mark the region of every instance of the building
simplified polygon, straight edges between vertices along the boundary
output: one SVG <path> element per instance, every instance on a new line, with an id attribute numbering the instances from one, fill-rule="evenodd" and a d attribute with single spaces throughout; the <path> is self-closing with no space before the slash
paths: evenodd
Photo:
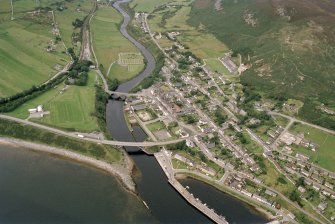
<path id="1" fill-rule="evenodd" d="M 322 212 L 327 208 L 327 203 L 325 202 L 321 202 L 318 206 L 317 208 Z"/>
<path id="2" fill-rule="evenodd" d="M 267 189 L 266 188 L 265 194 L 269 195 L 273 197 L 276 197 L 277 195 L 278 194 L 274 192 Z"/>

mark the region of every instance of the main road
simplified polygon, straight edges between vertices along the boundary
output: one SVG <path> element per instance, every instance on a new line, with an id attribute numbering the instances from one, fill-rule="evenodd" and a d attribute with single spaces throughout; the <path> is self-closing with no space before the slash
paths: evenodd
<path id="1" fill-rule="evenodd" d="M 84 141 L 88 141 L 102 144 L 118 146 L 134 146 L 141 147 L 160 146 L 174 144 L 185 140 L 187 138 L 183 139 L 179 139 L 167 141 L 147 142 L 148 141 L 140 142 L 123 141 L 105 140 L 95 139 L 91 138 L 87 138 L 72 132 L 68 132 L 58 129 L 43 125 L 32 122 L 25 120 L 1 114 L 0 119 L 3 119 L 13 121 L 22 124 L 27 125 L 41 129 L 57 134 L 67 137 L 79 139 Z"/>

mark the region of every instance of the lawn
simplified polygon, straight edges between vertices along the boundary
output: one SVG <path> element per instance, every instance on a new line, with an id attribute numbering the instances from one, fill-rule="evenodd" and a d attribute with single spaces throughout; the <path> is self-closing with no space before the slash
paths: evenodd
<path id="1" fill-rule="evenodd" d="M 128 66 L 118 64 L 119 57 L 119 53 L 132 53 L 136 54 L 140 53 L 136 47 L 124 37 L 123 37 L 118 28 L 120 23 L 122 22 L 122 17 L 114 8 L 108 7 L 100 7 L 92 21 L 91 26 L 94 49 L 99 63 L 103 66 L 102 72 L 106 75 L 111 79 L 116 78 L 121 81 L 125 81 L 132 78 L 140 72 L 144 67 L 143 57 L 140 54 L 140 64 L 136 63 L 129 62 Z M 108 70 L 111 65 L 111 68 L 109 74 L 107 74 Z"/>
<path id="2" fill-rule="evenodd" d="M 55 52 L 48 52 L 44 49 L 49 45 L 49 41 L 55 39 L 51 32 L 51 24 L 52 22 L 50 13 L 41 13 L 41 16 L 31 17 L 22 14 L 21 17 L 17 18 L 13 21 L 5 21 L 0 24 L 0 97 L 12 95 L 23 90 L 28 89 L 34 85 L 38 85 L 47 80 L 58 72 L 55 67 L 57 64 L 61 69 L 69 59 L 67 55 L 63 53 L 64 48 L 60 42 L 56 44 Z"/>
<path id="3" fill-rule="evenodd" d="M 322 131 L 312 127 L 300 124 L 295 124 L 291 129 L 292 132 L 297 133 L 303 133 L 305 138 L 306 138 L 317 144 L 318 146 L 315 152 L 305 148 L 301 147 L 297 147 L 297 150 L 302 153 L 310 156 L 312 162 L 320 166 L 333 172 L 335 172 L 335 168 L 334 164 L 335 158 L 335 136 Z"/>
<path id="4" fill-rule="evenodd" d="M 166 128 L 163 122 L 158 121 L 158 122 L 151 123 L 147 125 L 147 128 L 152 132 L 158 131 L 159 130 L 164 129 Z"/>
<path id="5" fill-rule="evenodd" d="M 38 105 L 42 104 L 45 111 L 50 111 L 50 114 L 40 119 L 34 119 L 34 121 L 44 124 L 61 128 L 72 129 L 84 132 L 90 132 L 98 130 L 96 119 L 92 114 L 94 112 L 95 90 L 94 84 L 96 77 L 96 73 L 90 72 L 87 86 L 69 86 L 61 95 L 60 90 L 64 88 L 63 84 L 58 85 L 56 88 L 52 89 L 25 103 L 9 114 L 16 117 L 23 118 L 28 118 L 28 108 L 34 108 Z"/>

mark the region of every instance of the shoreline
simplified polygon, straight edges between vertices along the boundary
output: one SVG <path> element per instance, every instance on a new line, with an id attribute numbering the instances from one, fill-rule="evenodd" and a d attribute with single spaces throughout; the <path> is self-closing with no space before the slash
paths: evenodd
<path id="1" fill-rule="evenodd" d="M 92 167 L 106 172 L 113 175 L 127 191 L 137 195 L 135 185 L 132 176 L 133 163 L 129 157 L 124 155 L 123 160 L 117 164 L 112 164 L 84 155 L 68 150 L 46 145 L 38 143 L 29 142 L 14 138 L 0 137 L 0 145 L 8 145 L 14 147 L 22 147 L 25 149 L 40 152 L 47 153 L 58 156 L 71 161 L 75 161 Z"/>

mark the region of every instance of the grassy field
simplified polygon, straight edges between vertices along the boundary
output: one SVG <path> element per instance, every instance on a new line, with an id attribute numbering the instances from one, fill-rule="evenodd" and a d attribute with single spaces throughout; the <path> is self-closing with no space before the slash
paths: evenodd
<path id="1" fill-rule="evenodd" d="M 217 11 L 214 6 L 215 1 L 205 0 L 197 0 L 192 3 L 192 8 L 187 21 L 190 26 L 203 29 L 207 34 L 212 34 L 235 52 L 242 55 L 243 62 L 252 64 L 252 68 L 243 73 L 241 77 L 242 82 L 251 86 L 265 97 L 282 95 L 288 98 L 302 100 L 304 104 L 299 115 L 302 118 L 330 128 L 335 128 L 335 119 L 323 113 L 316 108 L 323 102 L 331 108 L 335 109 L 335 76 L 332 75 L 335 67 L 335 49 L 334 44 L 335 20 L 330 11 L 334 6 L 334 2 L 326 1 L 315 1 L 299 0 L 286 1 L 279 5 L 274 0 L 266 1 L 252 1 L 242 0 L 235 3 L 231 0 L 222 2 L 223 11 Z M 250 20 L 245 19 L 248 15 L 255 24 L 250 26 Z M 279 9 L 284 9 L 283 16 L 278 13 Z M 294 12 L 287 9 L 294 8 Z"/>
<path id="2" fill-rule="evenodd" d="M 206 65 L 211 71 L 219 73 L 225 75 L 229 75 L 231 74 L 228 70 L 218 59 L 214 58 L 212 59 L 204 59 L 204 63 L 206 63 Z"/>
<path id="3" fill-rule="evenodd" d="M 80 28 L 74 30 L 72 23 L 76 18 L 83 19 L 92 7 L 92 0 L 57 1 L 49 0 L 38 1 L 32 0 L 21 1 L 13 1 L 14 9 L 14 21 L 10 20 L 11 9 L 10 6 L 10 1 L 0 1 L 0 53 L 0 97 L 8 96 L 29 88 L 34 85 L 38 85 L 47 80 L 55 74 L 65 65 L 69 58 L 65 53 L 64 41 L 66 47 L 74 47 L 75 51 L 79 53 L 80 47 L 80 42 L 74 44 L 72 38 L 74 32 L 79 36 Z M 63 41 L 55 42 L 55 37 L 52 33 L 52 14 L 47 10 L 36 14 L 32 13 L 36 7 L 48 7 L 55 11 L 55 17 Z M 46 48 L 51 45 L 52 40 L 55 44 L 55 51 L 47 53 Z M 63 10 L 57 10 L 57 4 L 63 7 Z"/>
<path id="4" fill-rule="evenodd" d="M 155 122 L 147 125 L 147 128 L 152 132 L 158 131 L 159 130 L 164 129 L 166 128 L 164 124 L 165 123 L 163 123 L 159 121 L 157 122 Z"/>
<path id="5" fill-rule="evenodd" d="M 52 26 L 51 27 L 52 19 L 51 13 L 46 12 L 36 16 L 32 16 L 18 12 L 14 21 L 7 20 L 0 23 L 0 97 L 8 96 L 29 88 L 34 85 L 37 85 L 47 80 L 55 74 L 57 73 L 56 67 L 62 68 L 69 59 L 67 55 L 63 53 L 65 49 L 60 42 L 56 44 L 55 52 L 47 52 L 46 49 L 50 42 L 50 41 L 55 39 L 51 32 Z"/>
<path id="6" fill-rule="evenodd" d="M 50 114 L 38 119 L 34 119 L 34 121 L 44 124 L 61 128 L 73 129 L 84 132 L 90 132 L 98 130 L 96 119 L 92 114 L 94 110 L 95 90 L 94 83 L 95 85 L 96 73 L 90 72 L 87 86 L 69 86 L 61 95 L 60 91 L 65 87 L 61 84 L 55 88 L 25 103 L 9 114 L 23 119 L 29 117 L 28 110 L 30 108 L 34 108 L 38 105 L 42 104 L 45 111 L 50 111 Z"/>
<path id="7" fill-rule="evenodd" d="M 136 56 L 140 58 L 135 63 L 129 60 L 122 60 L 124 61 L 128 61 L 129 64 L 122 63 L 120 64 L 118 63 L 119 59 L 119 53 L 130 53 L 139 54 L 138 49 L 130 43 L 127 39 L 123 37 L 118 28 L 119 24 L 122 20 L 122 16 L 112 7 L 102 7 L 97 11 L 96 15 L 92 21 L 91 24 L 92 35 L 94 48 L 99 64 L 103 64 L 103 72 L 110 78 L 116 78 L 121 81 L 127 80 L 138 74 L 144 67 L 143 56 Z M 109 74 L 106 74 L 109 67 L 113 63 Z"/>
<path id="8" fill-rule="evenodd" d="M 62 3 L 65 9 L 66 10 L 60 11 L 56 10 L 56 20 L 59 26 L 60 32 L 63 40 L 65 44 L 68 48 L 70 47 L 74 48 L 75 52 L 78 53 L 80 52 L 81 44 L 80 42 L 74 42 L 72 38 L 73 34 L 79 35 L 80 31 L 80 28 L 74 29 L 73 25 L 72 24 L 73 21 L 78 18 L 78 19 L 83 20 L 89 13 L 89 12 L 92 8 L 93 4 L 93 0 L 74 0 L 70 1 L 63 1 Z"/>
<path id="9" fill-rule="evenodd" d="M 179 31 L 180 35 L 176 37 L 181 43 L 185 45 L 197 56 L 202 59 L 209 58 L 215 58 L 223 55 L 223 53 L 228 51 L 228 48 L 212 34 L 208 33 L 200 27 L 195 27 L 191 26 L 186 22 L 190 19 L 189 14 L 191 11 L 191 7 L 188 3 L 182 2 L 182 7 L 166 8 L 158 11 L 152 14 L 149 20 L 149 24 L 152 32 L 156 32 Z M 165 38 L 163 38 L 158 41 L 163 47 L 167 47 L 172 45 L 173 41 L 169 41 Z M 182 1 L 174 1 L 176 2 L 180 2 Z"/>
<path id="10" fill-rule="evenodd" d="M 171 1 L 169 0 L 135 0 L 130 3 L 130 7 L 134 9 L 137 12 L 151 12 L 155 7 L 166 3 Z"/>
<path id="11" fill-rule="evenodd" d="M 318 145 L 318 146 L 315 152 L 305 148 L 301 147 L 297 147 L 297 151 L 310 156 L 312 162 L 320 166 L 333 172 L 335 172 L 335 167 L 333 162 L 335 161 L 335 136 L 324 132 L 314 128 L 301 124 L 297 124 L 292 127 L 291 131 L 295 133 L 303 133 L 305 138 L 310 140 Z"/>

